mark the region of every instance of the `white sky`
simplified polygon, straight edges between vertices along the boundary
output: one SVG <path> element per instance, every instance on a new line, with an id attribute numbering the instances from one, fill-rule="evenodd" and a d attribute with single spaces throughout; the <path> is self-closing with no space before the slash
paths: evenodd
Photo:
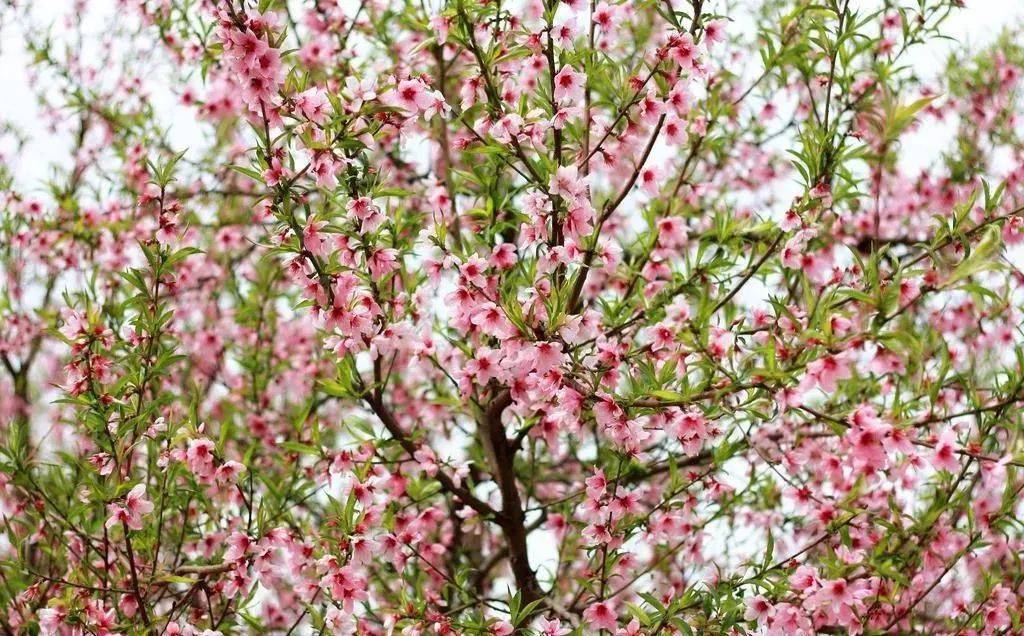
<path id="1" fill-rule="evenodd" d="M 34 95 L 28 86 L 26 69 L 29 58 L 22 44 L 20 31 L 11 24 L 3 24 L 0 36 L 0 119 L 11 122 L 32 139 L 22 156 L 16 158 L 16 173 L 22 187 L 30 187 L 48 174 L 50 164 L 61 159 L 69 140 L 50 136 L 39 123 L 37 106 Z M 933 41 L 908 53 L 908 62 L 916 67 L 921 75 L 930 76 L 940 71 L 949 51 L 955 47 L 977 48 L 992 40 L 1007 25 L 1024 23 L 1024 0 L 965 0 L 965 8 L 955 13 L 944 25 L 947 33 L 956 40 Z M 936 130 L 928 129 L 915 136 L 905 159 L 910 166 L 924 167 L 944 147 L 951 137 L 951 130 Z M 73 4 L 72 0 L 42 0 L 31 5 L 38 24 L 54 23 L 54 33 L 59 35 L 63 26 L 62 20 Z M 174 96 L 154 94 L 159 106 L 167 106 L 176 139 L 188 138 L 197 134 L 199 129 L 189 125 L 193 120 L 179 109 L 173 108 Z M 851 0 L 854 7 L 864 11 L 877 8 L 882 0 Z M 111 11 L 117 11 L 117 0 L 93 0 L 92 5 L 100 7 L 108 3 Z M 0 153 L 9 154 L 11 149 L 8 144 L 0 144 Z M 293 6 L 300 7 L 304 3 L 293 1 Z M 102 28 L 98 22 L 87 27 Z"/>

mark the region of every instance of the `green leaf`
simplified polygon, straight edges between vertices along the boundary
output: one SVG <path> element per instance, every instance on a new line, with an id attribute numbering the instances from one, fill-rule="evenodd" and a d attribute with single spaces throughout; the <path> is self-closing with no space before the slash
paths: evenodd
<path id="1" fill-rule="evenodd" d="M 967 256 L 955 269 L 946 283 L 948 285 L 981 272 L 1000 266 L 993 258 L 1001 248 L 1002 242 L 999 228 L 995 224 L 991 224 L 984 229 L 982 237 Z"/>

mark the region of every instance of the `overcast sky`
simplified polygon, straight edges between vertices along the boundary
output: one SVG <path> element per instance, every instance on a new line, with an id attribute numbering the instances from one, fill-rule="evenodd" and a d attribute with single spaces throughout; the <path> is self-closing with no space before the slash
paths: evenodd
<path id="1" fill-rule="evenodd" d="M 21 186 L 25 187 L 45 176 L 53 162 L 59 161 L 68 144 L 67 140 L 50 136 L 38 123 L 38 107 L 26 79 L 27 56 L 18 29 L 5 24 L 0 34 L 0 87 L 4 87 L 0 99 L 0 118 L 10 122 L 25 132 L 33 140 L 16 162 L 16 172 Z M 1013 0 L 965 0 L 966 7 L 955 14 L 945 25 L 946 31 L 956 41 L 935 41 L 911 51 L 907 59 L 922 75 L 929 76 L 939 72 L 949 50 L 954 47 L 965 46 L 976 48 L 993 39 L 1005 25 L 1024 23 L 1024 2 Z M 906 148 L 906 164 L 923 167 L 946 145 L 951 133 L 947 130 L 929 130 L 917 135 L 911 148 Z M 54 23 L 54 31 L 59 35 L 62 19 L 72 4 L 72 0 L 48 0 L 31 4 L 37 24 Z M 199 130 L 181 130 L 194 121 L 179 114 L 171 119 L 176 139 L 196 134 Z M 881 0 L 852 0 L 852 6 L 866 10 L 877 7 Z M 93 5 L 100 7 L 109 2 L 112 12 L 118 3 L 114 0 L 92 0 Z M 169 108 L 173 98 L 169 95 L 156 95 L 155 100 L 166 101 Z M 0 152 L 10 153 L 10 146 L 0 144 Z M 302 2 L 293 2 L 297 8 Z"/>
<path id="2" fill-rule="evenodd" d="M 38 107 L 26 79 L 27 56 L 19 32 L 11 25 L 4 25 L 0 35 L 0 87 L 4 87 L 0 99 L 0 118 L 13 123 L 33 140 L 15 163 L 21 187 L 26 187 L 46 176 L 52 163 L 60 160 L 68 145 L 68 139 L 51 137 L 38 123 Z M 945 25 L 946 31 L 955 41 L 934 41 L 911 52 L 907 59 L 922 75 L 929 76 L 939 72 L 949 50 L 954 47 L 965 46 L 976 48 L 993 39 L 1005 25 L 1024 23 L 1024 3 L 1016 0 L 966 0 L 966 7 L 955 14 Z M 944 148 L 951 136 L 951 126 L 949 130 L 927 130 L 916 135 L 911 147 L 906 148 L 905 166 L 924 167 Z M 54 30 L 59 35 L 62 17 L 66 14 L 73 0 L 48 0 L 31 4 L 37 24 L 54 23 Z M 176 138 L 187 138 L 200 132 L 182 112 L 171 118 Z M 866 10 L 877 7 L 881 0 L 852 0 L 852 6 Z M 93 5 L 100 7 L 106 2 L 114 12 L 118 3 L 114 0 L 92 0 Z M 174 98 L 167 94 L 154 96 L 170 109 Z M 0 152 L 8 155 L 12 149 L 7 143 L 0 145 Z M 302 2 L 293 2 L 297 8 Z"/>

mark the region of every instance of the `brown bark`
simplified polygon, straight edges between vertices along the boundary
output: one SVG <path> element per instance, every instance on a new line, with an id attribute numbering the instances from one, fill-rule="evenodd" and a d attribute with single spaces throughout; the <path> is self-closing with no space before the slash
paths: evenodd
<path id="1" fill-rule="evenodd" d="M 543 597 L 534 571 L 530 565 L 526 539 L 528 534 L 525 524 L 525 514 L 519 492 L 514 468 L 515 450 L 506 436 L 501 417 L 505 409 L 512 401 L 509 391 L 504 389 L 492 399 L 485 412 L 482 424 L 482 434 L 487 436 L 494 454 L 494 475 L 499 487 L 502 499 L 502 508 L 500 522 L 507 544 L 510 565 L 518 588 L 522 595 L 524 606 Z"/>

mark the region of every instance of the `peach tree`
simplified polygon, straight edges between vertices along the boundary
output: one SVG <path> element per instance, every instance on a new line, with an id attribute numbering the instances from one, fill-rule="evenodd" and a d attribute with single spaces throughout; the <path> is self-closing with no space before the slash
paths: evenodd
<path id="1" fill-rule="evenodd" d="M 0 630 L 5 634 L 533 634 L 1022 634 L 1022 460 L 1021 243 L 1024 238 L 1023 49 L 1013 30 L 974 50 L 948 39 L 962 11 L 956 0 L 765 0 L 754 4 L 711 0 L 78 0 L 59 10 L 8 0 L 0 10 L 2 41 L 23 52 L 36 105 L 31 127 L 6 121 L 0 145 Z"/>

